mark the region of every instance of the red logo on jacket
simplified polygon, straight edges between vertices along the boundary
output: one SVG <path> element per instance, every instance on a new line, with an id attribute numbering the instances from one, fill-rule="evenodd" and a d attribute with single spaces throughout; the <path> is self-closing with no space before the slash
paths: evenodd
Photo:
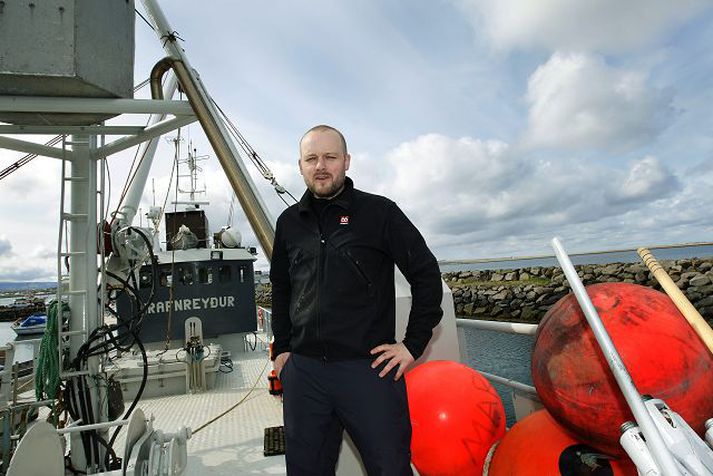
<path id="1" fill-rule="evenodd" d="M 340 216 L 340 217 L 339 221 L 340 225 L 348 225 L 349 223 L 349 216 Z"/>

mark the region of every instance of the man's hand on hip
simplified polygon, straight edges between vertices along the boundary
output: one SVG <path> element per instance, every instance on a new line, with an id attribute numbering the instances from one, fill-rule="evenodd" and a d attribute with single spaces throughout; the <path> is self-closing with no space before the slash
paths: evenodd
<path id="1" fill-rule="evenodd" d="M 406 369 L 415 359 L 403 343 L 397 343 L 395 344 L 383 344 L 374 348 L 369 352 L 373 355 L 381 353 L 371 364 L 371 368 L 377 368 L 383 362 L 387 362 L 379 374 L 382 378 L 388 374 L 394 367 L 398 365 L 398 369 L 393 380 L 397 380 L 402 376 Z"/>
<path id="2" fill-rule="evenodd" d="M 281 373 L 284 366 L 289 358 L 291 354 L 290 352 L 283 352 L 276 357 L 273 363 L 273 367 L 275 371 L 278 378 L 280 378 Z"/>

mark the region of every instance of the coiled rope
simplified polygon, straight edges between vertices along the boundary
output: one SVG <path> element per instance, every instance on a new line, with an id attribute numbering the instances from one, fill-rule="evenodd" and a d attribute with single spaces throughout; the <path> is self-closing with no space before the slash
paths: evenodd
<path id="1" fill-rule="evenodd" d="M 60 376 L 58 346 L 58 327 L 64 313 L 69 311 L 69 307 L 67 303 L 62 303 L 60 312 L 59 303 L 55 300 L 49 306 L 47 322 L 46 328 L 40 344 L 37 366 L 35 373 L 35 394 L 37 401 L 56 398 L 59 390 L 59 386 L 61 381 Z"/>

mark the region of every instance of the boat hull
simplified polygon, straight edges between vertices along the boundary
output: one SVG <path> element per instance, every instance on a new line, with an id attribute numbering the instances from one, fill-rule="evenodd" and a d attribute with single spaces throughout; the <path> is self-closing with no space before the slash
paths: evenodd
<path id="1" fill-rule="evenodd" d="M 46 325 L 31 326 L 25 327 L 21 327 L 13 325 L 11 327 L 14 332 L 18 335 L 34 335 L 43 334 L 46 328 Z"/>

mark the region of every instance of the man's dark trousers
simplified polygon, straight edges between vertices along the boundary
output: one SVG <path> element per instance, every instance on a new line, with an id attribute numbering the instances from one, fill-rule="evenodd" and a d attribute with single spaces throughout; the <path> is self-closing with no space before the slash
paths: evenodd
<path id="1" fill-rule="evenodd" d="M 395 368 L 383 378 L 378 377 L 379 369 L 371 369 L 372 359 L 363 359 L 328 362 L 292 353 L 280 374 L 284 392 L 284 412 L 287 472 L 289 476 L 334 475 L 343 429 L 347 431 L 357 447 L 369 476 L 382 475 L 394 476 L 411 475 L 410 460 L 411 430 L 404 377 L 394 382 Z"/>

